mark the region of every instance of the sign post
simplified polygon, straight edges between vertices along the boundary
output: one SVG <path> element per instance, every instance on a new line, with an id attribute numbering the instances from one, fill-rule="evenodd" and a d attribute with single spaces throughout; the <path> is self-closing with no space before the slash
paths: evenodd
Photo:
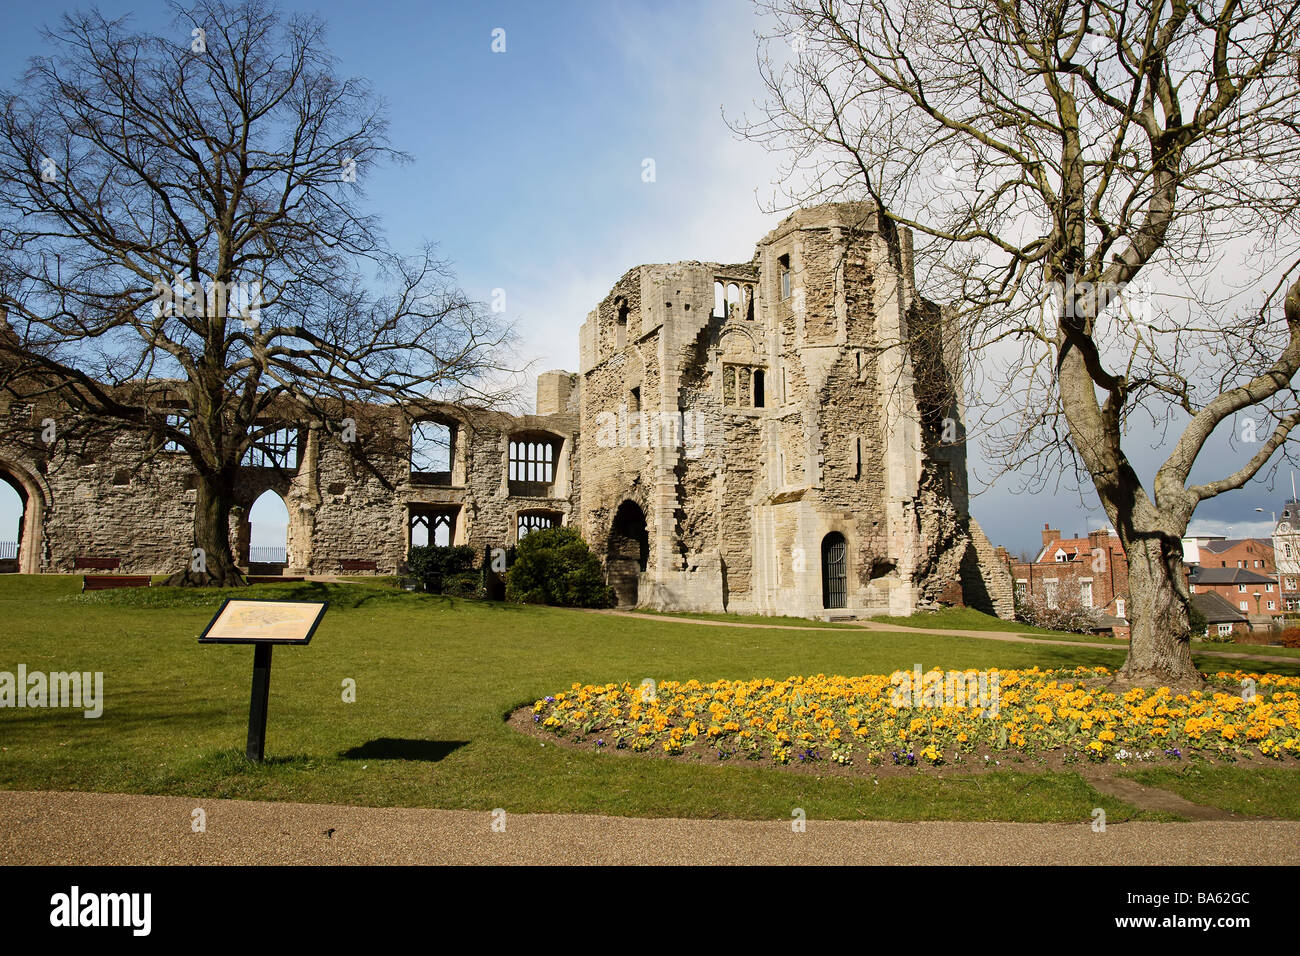
<path id="1" fill-rule="evenodd" d="M 227 599 L 199 638 L 200 643 L 254 644 L 255 648 L 246 749 L 247 760 L 260 764 L 264 758 L 272 653 L 275 644 L 308 644 L 328 606 L 328 602 L 262 601 Z"/>

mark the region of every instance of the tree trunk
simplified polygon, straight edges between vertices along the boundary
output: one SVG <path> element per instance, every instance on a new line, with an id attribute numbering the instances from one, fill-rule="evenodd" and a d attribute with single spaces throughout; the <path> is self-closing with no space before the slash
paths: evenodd
<path id="1" fill-rule="evenodd" d="M 187 567 L 170 578 L 167 583 L 174 586 L 211 587 L 245 586 L 247 581 L 236 565 L 230 544 L 229 521 L 233 500 L 233 474 L 228 471 L 211 474 L 200 473 L 196 490 L 194 521 L 194 544 Z"/>
<path id="2" fill-rule="evenodd" d="M 1131 630 L 1129 654 L 1118 676 L 1125 685 L 1149 687 L 1166 686 L 1182 690 L 1199 689 L 1205 683 L 1192 661 L 1188 609 L 1190 597 L 1183 568 L 1182 540 L 1162 533 L 1137 534 L 1123 541 L 1129 564 L 1128 578 L 1129 598 L 1127 609 Z"/>

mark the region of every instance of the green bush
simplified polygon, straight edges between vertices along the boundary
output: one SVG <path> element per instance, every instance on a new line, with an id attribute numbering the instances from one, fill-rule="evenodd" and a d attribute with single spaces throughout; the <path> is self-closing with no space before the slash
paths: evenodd
<path id="1" fill-rule="evenodd" d="M 425 591 L 432 593 L 443 593 L 445 580 L 474 571 L 475 549 L 468 546 L 441 546 L 431 545 L 412 547 L 409 552 L 407 564 L 411 575 L 420 581 Z"/>
<path id="2" fill-rule="evenodd" d="M 518 543 L 514 562 L 507 573 L 506 594 L 508 600 L 523 603 L 590 608 L 612 607 L 615 602 L 613 590 L 605 582 L 601 564 L 578 532 L 568 526 L 532 531 Z"/>
<path id="3" fill-rule="evenodd" d="M 482 574 L 476 571 L 468 571 L 445 576 L 442 581 L 442 594 L 454 597 L 474 599 L 483 599 L 486 595 Z"/>
<path id="4" fill-rule="evenodd" d="M 1189 602 L 1188 606 L 1188 610 L 1190 633 L 1195 636 L 1208 635 L 1208 622 L 1205 616 L 1194 603 Z"/>

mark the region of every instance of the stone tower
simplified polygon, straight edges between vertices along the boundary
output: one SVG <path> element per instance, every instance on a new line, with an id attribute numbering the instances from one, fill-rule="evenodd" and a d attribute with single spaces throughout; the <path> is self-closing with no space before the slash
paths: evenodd
<path id="1" fill-rule="evenodd" d="M 876 613 L 907 614 L 928 603 L 961 601 L 1009 616 L 1010 583 L 968 510 L 959 351 L 941 310 L 915 293 L 909 234 L 879 218 L 870 204 L 835 204 L 798 211 L 763 238 L 749 264 L 686 263 L 638 266 L 623 277 L 582 326 L 580 344 L 580 442 L 583 478 L 577 517 L 584 535 L 602 555 L 621 602 L 660 608 L 809 616 Z"/>

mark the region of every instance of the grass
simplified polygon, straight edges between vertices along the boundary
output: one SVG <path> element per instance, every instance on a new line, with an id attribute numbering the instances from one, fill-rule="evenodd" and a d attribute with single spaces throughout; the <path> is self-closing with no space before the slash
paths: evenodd
<path id="1" fill-rule="evenodd" d="M 712 621 L 763 626 L 786 626 L 806 628 L 852 629 L 858 626 L 852 623 L 836 622 L 786 616 L 745 615 L 707 612 L 673 612 L 644 609 L 637 609 L 636 614 L 648 614 L 676 618 L 686 618 L 695 620 Z"/>
<path id="2" fill-rule="evenodd" d="M 875 623 L 888 624 L 904 627 L 940 630 L 964 630 L 997 631 L 1090 643 L 1111 644 L 1117 646 L 1125 646 L 1127 642 L 1094 635 L 1050 630 L 1014 621 L 1009 621 L 969 608 L 953 608 L 930 611 L 919 611 L 907 617 L 878 616 L 870 619 Z"/>
<path id="3" fill-rule="evenodd" d="M 964 630 L 1001 631 L 1024 635 L 1126 648 L 1127 641 L 1102 636 L 1049 630 L 1013 621 L 1008 621 L 968 608 L 947 608 L 937 611 L 921 611 L 906 617 L 871 617 L 872 622 L 898 626 L 940 630 Z M 1269 645 L 1256 645 L 1195 640 L 1192 645 L 1194 655 L 1199 651 L 1217 651 L 1250 656 L 1275 656 L 1300 658 L 1300 649 Z"/>
<path id="4" fill-rule="evenodd" d="M 1300 820 L 1300 777 L 1295 770 L 1280 768 L 1240 768 L 1192 764 L 1179 770 L 1165 768 L 1140 770 L 1123 774 L 1145 785 L 1171 791 L 1194 803 L 1215 807 L 1245 816 Z"/>
<path id="5" fill-rule="evenodd" d="M 1084 821 L 1100 805 L 1112 820 L 1154 818 L 1101 795 L 1075 773 L 998 772 L 968 776 L 827 777 L 744 766 L 712 766 L 558 747 L 517 733 L 502 722 L 507 711 L 576 682 L 877 673 L 921 665 L 968 668 L 1121 664 L 1123 650 L 1093 645 L 1053 646 L 839 628 L 804 631 L 708 626 L 418 595 L 364 582 L 260 585 L 237 594 L 252 598 L 329 600 L 332 604 L 310 646 L 274 650 L 266 765 L 250 766 L 242 759 L 253 651 L 245 645 L 199 645 L 196 639 L 220 601 L 234 593 L 155 588 L 78 594 L 79 576 L 0 576 L 0 669 L 103 671 L 106 709 L 97 721 L 70 710 L 0 709 L 0 788 L 150 793 L 313 802 L 631 815 L 787 819 L 793 806 L 816 818 Z M 356 703 L 342 702 L 346 678 L 356 681 Z M 1270 668 L 1300 674 L 1300 663 Z"/>

